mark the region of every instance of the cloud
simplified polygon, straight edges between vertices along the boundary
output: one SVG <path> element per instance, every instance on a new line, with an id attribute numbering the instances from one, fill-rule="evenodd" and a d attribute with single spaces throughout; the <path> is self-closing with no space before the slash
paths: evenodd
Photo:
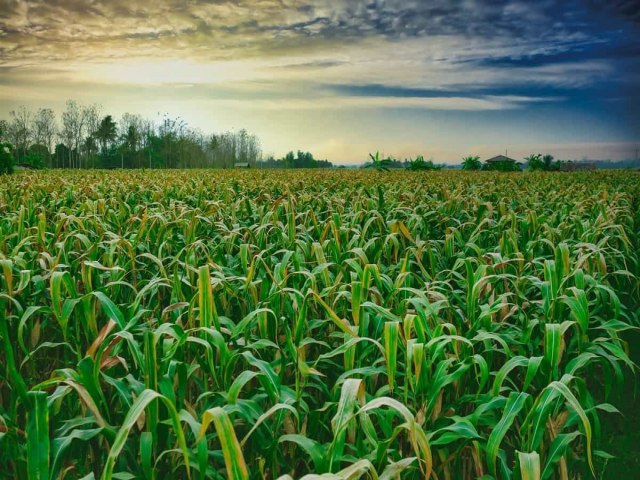
<path id="1" fill-rule="evenodd" d="M 469 117 L 483 117 L 477 122 L 490 129 L 490 118 L 507 126 L 520 119 L 524 136 L 535 134 L 529 118 L 538 117 L 537 131 L 542 131 L 550 118 L 588 118 L 592 127 L 599 118 L 603 126 L 620 117 L 620 137 L 629 138 L 639 118 L 637 83 L 640 76 L 637 1 L 619 0 L 604 3 L 591 0 L 274 0 L 0 0 L 0 100 L 3 104 L 60 105 L 70 96 L 86 103 L 99 102 L 114 111 L 135 106 L 146 112 L 155 110 L 149 105 L 171 105 L 190 110 L 212 108 L 201 115 L 203 124 L 220 111 L 213 128 L 227 128 L 231 125 L 251 124 L 257 116 L 272 127 L 269 135 L 289 138 L 306 115 L 318 122 L 327 117 L 328 128 L 345 131 L 362 122 L 354 117 L 375 117 L 384 132 L 395 121 L 398 137 L 414 123 L 414 136 L 429 122 L 449 122 L 451 132 L 469 131 Z M 326 134 L 342 141 L 336 134 L 320 130 L 310 119 L 300 143 Z"/>
<path id="2" fill-rule="evenodd" d="M 216 105 L 231 108 L 242 108 L 274 110 L 278 111 L 287 110 L 324 110 L 347 109 L 402 109 L 427 110 L 485 111 L 517 108 L 525 104 L 534 102 L 553 101 L 558 99 L 511 96 L 480 96 L 475 98 L 462 96 L 404 97 L 374 96 L 331 96 L 320 101 L 316 99 L 293 99 L 253 100 L 249 101 L 234 99 L 220 99 L 212 102 Z"/>
<path id="3" fill-rule="evenodd" d="M 553 51 L 557 53 L 567 52 L 597 39 L 587 22 L 588 11 L 578 0 L 555 2 L 547 0 L 532 2 L 497 0 L 434 1 L 410 0 L 226 0 L 185 2 L 174 0 L 97 0 L 90 3 L 79 0 L 0 0 L 0 25 L 3 63 L 41 60 L 86 61 L 133 57 L 142 58 L 186 57 L 204 61 L 289 55 L 296 52 L 325 51 L 338 45 L 361 43 L 373 38 L 390 43 L 419 38 L 455 37 L 466 41 L 466 46 L 446 53 L 447 57 L 469 58 L 479 40 L 516 53 Z M 630 10 L 623 1 L 620 11 Z"/>

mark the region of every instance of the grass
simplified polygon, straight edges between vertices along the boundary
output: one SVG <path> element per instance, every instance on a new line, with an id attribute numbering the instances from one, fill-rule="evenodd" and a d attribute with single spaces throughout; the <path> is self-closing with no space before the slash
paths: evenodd
<path id="1" fill-rule="evenodd" d="M 604 477 L 619 468 L 609 454 L 625 455 L 617 405 L 626 413 L 632 403 L 636 370 L 628 343 L 639 323 L 640 176 L 636 173 L 512 174 L 447 172 L 299 171 L 28 172 L 2 179 L 0 195 L 0 477 L 37 479 L 110 478 L 294 478 L 331 473 L 333 478 L 535 479 Z"/>

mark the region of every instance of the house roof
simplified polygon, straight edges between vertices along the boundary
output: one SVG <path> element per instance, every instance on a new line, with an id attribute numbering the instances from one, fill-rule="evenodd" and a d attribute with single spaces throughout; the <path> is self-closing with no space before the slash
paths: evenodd
<path id="1" fill-rule="evenodd" d="M 247 162 L 236 162 L 235 164 L 234 162 L 234 167 L 239 168 L 245 168 L 249 167 L 249 163 Z"/>
<path id="2" fill-rule="evenodd" d="M 517 163 L 517 161 L 504 155 L 499 155 L 494 157 L 493 157 L 485 161 L 486 163 L 505 162 L 510 162 Z"/>

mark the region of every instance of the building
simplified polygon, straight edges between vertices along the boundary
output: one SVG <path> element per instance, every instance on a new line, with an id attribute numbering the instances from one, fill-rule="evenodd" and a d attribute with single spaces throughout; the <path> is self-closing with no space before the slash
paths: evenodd
<path id="1" fill-rule="evenodd" d="M 499 155 L 486 160 L 484 168 L 487 170 L 510 171 L 519 171 L 521 163 L 511 158 L 504 155 Z"/>
<path id="2" fill-rule="evenodd" d="M 247 162 L 238 162 L 234 163 L 234 168 L 246 168 L 244 169 L 250 168 L 250 164 Z"/>

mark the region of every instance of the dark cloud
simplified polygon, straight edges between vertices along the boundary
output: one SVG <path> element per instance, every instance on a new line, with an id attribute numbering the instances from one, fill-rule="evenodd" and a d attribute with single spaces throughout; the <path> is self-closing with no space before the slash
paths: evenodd
<path id="1" fill-rule="evenodd" d="M 535 99 L 535 101 L 550 101 L 557 102 L 564 101 L 575 93 L 571 89 L 538 86 L 505 84 L 501 85 L 471 87 L 467 84 L 452 85 L 448 88 L 435 89 L 423 88 L 409 88 L 397 86 L 391 86 L 376 84 L 363 84 L 357 85 L 347 84 L 339 85 L 324 85 L 323 88 L 339 95 L 370 97 L 439 99 L 453 98 L 480 99 L 502 97 Z"/>
<path id="2" fill-rule="evenodd" d="M 335 67 L 347 64 L 349 62 L 337 60 L 320 60 L 317 61 L 279 65 L 272 67 L 276 69 L 297 70 L 320 69 Z"/>
<path id="3" fill-rule="evenodd" d="M 129 48 L 129 55 L 138 42 L 145 42 L 165 37 L 175 40 L 158 45 L 166 55 L 185 48 L 210 47 L 208 55 L 226 57 L 222 50 L 234 50 L 234 55 L 249 56 L 288 49 L 321 47 L 336 42 L 358 42 L 374 37 L 395 41 L 410 38 L 431 38 L 439 36 L 459 36 L 474 41 L 530 42 L 568 51 L 586 38 L 594 40 L 608 37 L 610 29 L 618 25 L 613 21 L 604 22 L 600 18 L 608 12 L 609 19 L 619 15 L 637 22 L 639 9 L 636 1 L 618 0 L 598 9 L 587 1 L 569 0 L 559 1 L 541 0 L 534 2 L 499 0 L 470 0 L 466 1 L 434 0 L 323 0 L 292 1 L 282 0 L 261 0 L 197 1 L 157 0 L 151 3 L 144 0 L 100 0 L 89 2 L 78 0 L 0 0 L 0 44 L 17 45 L 17 51 L 4 52 L 0 61 L 18 59 L 21 55 L 50 57 L 50 44 L 61 40 L 72 46 L 78 56 L 95 56 L 101 50 Z M 62 57 L 72 52 L 60 52 Z"/>
<path id="4" fill-rule="evenodd" d="M 477 92 L 471 92 L 467 89 L 462 90 L 450 89 L 438 89 L 410 88 L 394 86 L 389 86 L 377 84 L 369 84 L 361 85 L 343 84 L 341 85 L 327 85 L 325 88 L 342 95 L 357 96 L 389 97 L 404 98 L 444 98 L 456 96 L 457 97 L 467 97 L 471 98 L 479 96 Z"/>
<path id="5" fill-rule="evenodd" d="M 72 77 L 76 67 L 101 63 L 117 65 L 134 59 L 142 61 L 189 61 L 202 66 L 218 62 L 254 62 L 247 75 L 213 69 L 191 75 L 159 72 L 167 84 L 203 84 L 219 75 L 231 82 L 267 79 L 302 84 L 301 90 L 353 97 L 368 97 L 438 99 L 452 98 L 475 100 L 502 95 L 526 97 L 584 99 L 585 92 L 598 94 L 633 83 L 640 75 L 640 56 L 637 1 L 621 0 L 602 2 L 591 0 L 318 0 L 92 0 L 0 0 L 0 66 L 26 67 L 61 67 L 56 82 L 66 75 Z M 17 70 L 2 70 L 5 83 L 23 81 Z M 117 75 L 104 68 L 106 82 L 131 75 L 124 67 Z M 289 86 L 281 88 L 284 96 L 292 94 Z M 91 78 L 91 68 L 81 72 Z M 270 90 L 262 98 L 271 98 Z"/>
<path id="6" fill-rule="evenodd" d="M 603 1 L 589 0 L 589 6 L 599 13 L 613 14 L 639 25 L 640 25 L 640 1 L 636 0 L 613 0 Z"/>
<path id="7" fill-rule="evenodd" d="M 476 61 L 479 65 L 511 68 L 514 67 L 536 67 L 553 64 L 571 63 L 589 60 L 615 60 L 640 59 L 640 45 L 625 44 L 621 45 L 605 44 L 597 44 L 586 47 L 577 46 L 564 51 L 545 54 L 537 54 L 518 56 L 495 57 L 485 58 Z"/>

